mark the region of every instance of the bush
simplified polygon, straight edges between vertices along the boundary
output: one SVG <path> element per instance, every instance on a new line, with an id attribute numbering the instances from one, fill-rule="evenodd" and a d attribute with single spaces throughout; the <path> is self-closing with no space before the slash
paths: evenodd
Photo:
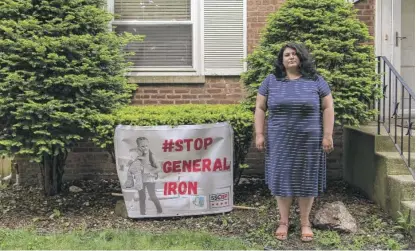
<path id="1" fill-rule="evenodd" d="M 95 127 L 95 137 L 91 140 L 100 147 L 106 149 L 111 155 L 115 163 L 114 144 L 113 146 L 115 127 L 120 124 L 124 125 L 147 126 L 168 125 L 172 126 L 183 125 L 206 124 L 221 122 L 228 122 L 232 127 L 234 131 L 234 179 L 237 184 L 243 170 L 239 167 L 244 163 L 245 158 L 250 146 L 253 133 L 253 116 L 251 112 L 245 109 L 240 105 L 169 105 L 167 106 L 128 106 L 109 115 L 100 115 L 96 117 L 99 124 Z"/>
<path id="2" fill-rule="evenodd" d="M 330 85 L 334 99 L 336 119 L 336 124 L 347 124 L 356 125 L 370 120 L 375 114 L 375 110 L 368 109 L 369 105 L 378 94 L 376 90 L 377 82 L 376 66 L 373 46 L 368 43 L 372 40 L 365 24 L 358 20 L 352 4 L 344 0 L 287 0 L 277 12 L 269 16 L 267 24 L 262 34 L 260 44 L 248 58 L 248 71 L 241 76 L 248 88 L 249 94 L 246 104 L 253 108 L 258 87 L 267 75 L 274 71 L 274 62 L 281 47 L 288 42 L 304 43 L 315 59 L 318 72 Z"/>
<path id="3" fill-rule="evenodd" d="M 52 195 L 60 192 L 66 157 L 68 152 L 75 142 L 87 137 L 91 133 L 92 115 L 103 113 L 110 113 L 119 106 L 130 102 L 134 85 L 128 84 L 124 74 L 127 66 L 122 49 L 128 42 L 139 38 L 128 34 L 119 36 L 109 30 L 109 22 L 113 17 L 103 9 L 101 0 L 54 1 L 2 0 L 0 4 L 0 115 L 1 121 L 0 154 L 22 155 L 40 164 L 44 182 L 45 194 Z"/>

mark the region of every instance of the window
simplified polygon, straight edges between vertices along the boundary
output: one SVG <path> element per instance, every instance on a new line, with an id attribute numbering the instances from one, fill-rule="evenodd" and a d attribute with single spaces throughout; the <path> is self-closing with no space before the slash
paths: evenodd
<path id="1" fill-rule="evenodd" d="M 127 59 L 133 63 L 131 72 L 157 75 L 174 72 L 180 75 L 239 75 L 243 70 L 243 59 L 245 55 L 245 0 L 226 0 L 222 1 L 214 0 L 108 0 L 109 11 L 116 14 L 112 24 L 116 32 L 129 32 L 133 34 L 145 35 L 144 41 L 130 43 L 124 50 L 136 52 Z"/>

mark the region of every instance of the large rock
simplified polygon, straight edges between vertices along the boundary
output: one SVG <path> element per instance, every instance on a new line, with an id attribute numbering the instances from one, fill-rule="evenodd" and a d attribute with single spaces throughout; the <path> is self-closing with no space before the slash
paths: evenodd
<path id="1" fill-rule="evenodd" d="M 351 233 L 355 233 L 357 230 L 357 226 L 356 221 L 349 212 L 345 206 L 341 201 L 337 201 L 332 203 L 326 203 L 322 208 L 317 211 L 314 217 L 313 224 L 315 227 L 325 229 L 332 229 L 343 232 Z"/>

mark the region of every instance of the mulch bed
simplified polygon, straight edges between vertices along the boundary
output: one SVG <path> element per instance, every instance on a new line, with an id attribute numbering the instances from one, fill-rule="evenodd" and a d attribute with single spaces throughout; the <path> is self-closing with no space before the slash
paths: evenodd
<path id="1" fill-rule="evenodd" d="M 263 246 L 267 249 L 336 249 L 340 247 L 335 240 L 317 239 L 311 243 L 302 243 L 299 239 L 300 230 L 296 204 L 292 207 L 291 226 L 288 240 L 284 242 L 277 242 L 273 236 L 277 223 L 276 204 L 264 183 L 262 179 L 246 178 L 241 184 L 235 187 L 234 204 L 238 205 L 258 208 L 258 210 L 247 210 L 235 209 L 230 213 L 204 216 L 145 219 L 124 219 L 114 213 L 116 202 L 122 198 L 111 195 L 112 192 L 120 192 L 120 186 L 118 180 L 82 180 L 64 183 L 63 193 L 57 196 L 49 197 L 44 197 L 40 188 L 34 187 L 20 187 L 10 186 L 0 191 L 0 228 L 18 229 L 29 228 L 41 233 L 60 232 L 66 232 L 76 230 L 124 229 L 134 229 L 158 233 L 180 229 L 211 232 L 217 235 L 232 236 L 239 237 L 249 243 L 255 243 Z M 342 244 L 344 248 L 362 247 L 359 249 L 388 249 L 387 242 L 381 242 L 380 238 L 387 238 L 406 246 L 406 249 L 414 250 L 414 241 L 402 230 L 392 228 L 395 224 L 379 207 L 341 181 L 336 181 L 328 183 L 328 188 L 324 195 L 318 198 L 313 208 L 312 214 L 325 202 L 343 201 L 352 215 L 356 218 L 359 229 L 356 234 L 340 234 Z M 79 193 L 70 193 L 69 188 L 72 184 L 84 189 Z M 358 246 L 357 240 L 361 240 L 365 243 Z"/>

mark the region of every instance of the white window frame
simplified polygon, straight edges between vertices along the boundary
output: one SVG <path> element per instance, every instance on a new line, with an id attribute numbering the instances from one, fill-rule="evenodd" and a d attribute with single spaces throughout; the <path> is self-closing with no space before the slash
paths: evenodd
<path id="1" fill-rule="evenodd" d="M 150 68 L 149 67 L 145 68 L 136 67 L 129 69 L 128 76 L 176 76 L 174 75 L 183 76 L 196 76 L 203 75 L 203 47 L 203 29 L 201 23 L 203 21 L 201 17 L 203 11 L 201 7 L 202 5 L 200 0 L 191 0 L 191 20 L 187 21 L 176 21 L 171 24 L 192 24 L 192 68 L 158 68 L 154 67 Z M 125 20 L 113 20 L 111 22 L 110 28 L 111 30 L 113 25 L 126 25 L 133 24 L 153 25 L 168 24 L 170 21 L 147 21 Z M 107 0 L 108 12 L 114 14 L 115 0 Z"/>
<path id="2" fill-rule="evenodd" d="M 192 68 L 141 68 L 137 67 L 131 68 L 127 74 L 127 76 L 206 76 L 220 75 L 223 76 L 239 76 L 242 72 L 231 72 L 227 69 L 221 70 L 205 71 L 204 60 L 205 57 L 204 52 L 204 0 L 191 0 L 191 21 L 176 21 L 171 23 L 179 23 L 188 24 L 192 23 L 192 47 Z M 245 60 L 247 56 L 247 0 L 243 0 L 243 60 Z M 112 30 L 112 25 L 123 24 L 144 24 L 148 25 L 157 24 L 164 24 L 168 21 L 151 21 L 115 20 L 113 19 L 110 24 L 110 30 Z M 107 0 L 107 11 L 114 15 L 114 0 Z M 245 61 L 242 68 L 244 73 L 247 69 L 247 65 Z"/>

